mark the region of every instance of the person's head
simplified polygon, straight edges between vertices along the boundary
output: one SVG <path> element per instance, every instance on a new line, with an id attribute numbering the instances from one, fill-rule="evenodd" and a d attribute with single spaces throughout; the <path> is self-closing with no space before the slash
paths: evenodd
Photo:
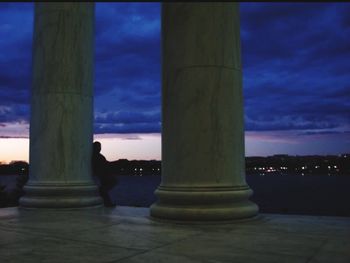
<path id="1" fill-rule="evenodd" d="M 93 144 L 93 153 L 100 153 L 101 149 L 101 143 L 97 141 L 96 140 Z"/>

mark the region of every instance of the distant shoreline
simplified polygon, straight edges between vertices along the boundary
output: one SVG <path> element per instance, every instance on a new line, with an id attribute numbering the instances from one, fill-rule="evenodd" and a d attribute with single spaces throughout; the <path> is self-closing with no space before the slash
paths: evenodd
<path id="1" fill-rule="evenodd" d="M 312 175 L 339 175 L 343 176 L 350 175 L 350 154 L 345 153 L 340 155 L 319 155 L 293 156 L 281 154 L 265 157 L 245 157 L 245 170 L 247 175 L 257 174 L 263 176 L 270 174 L 274 175 L 287 174 L 298 174 L 307 176 Z M 112 174 L 121 175 L 161 175 L 162 166 L 160 160 L 136 160 L 121 159 L 109 162 Z M 19 174 L 28 174 L 29 170 L 29 165 L 27 162 L 19 161 L 14 161 L 9 164 L 0 164 L 0 175 Z"/>

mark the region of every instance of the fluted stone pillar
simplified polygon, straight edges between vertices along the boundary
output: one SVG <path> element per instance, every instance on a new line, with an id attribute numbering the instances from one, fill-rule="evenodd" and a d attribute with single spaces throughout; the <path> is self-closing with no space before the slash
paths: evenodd
<path id="1" fill-rule="evenodd" d="M 248 200 L 252 193 L 245 179 L 243 104 L 242 91 L 242 76 L 238 3 L 162 3 L 162 78 L 162 181 L 156 192 L 158 200 L 151 208 L 151 216 L 156 218 L 186 221 L 208 221 L 242 219 L 255 216 L 258 212 L 258 206 Z"/>
<path id="2" fill-rule="evenodd" d="M 20 206 L 24 207 L 47 208 L 72 208 L 96 206 L 102 204 L 97 189 L 91 177 L 91 159 L 93 135 L 93 58 L 94 36 L 94 3 L 35 3 L 35 9 L 33 51 L 33 79 L 31 103 L 30 138 L 30 174 L 28 184 L 24 187 L 25 195 L 20 200 Z"/>

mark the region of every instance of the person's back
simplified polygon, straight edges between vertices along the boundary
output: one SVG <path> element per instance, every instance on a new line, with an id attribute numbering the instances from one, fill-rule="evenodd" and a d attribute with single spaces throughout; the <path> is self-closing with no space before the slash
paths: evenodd
<path id="1" fill-rule="evenodd" d="M 104 201 L 104 205 L 107 206 L 115 206 L 115 205 L 110 198 L 108 192 L 110 190 L 117 184 L 117 180 L 116 177 L 111 174 L 110 164 L 106 159 L 100 152 L 101 150 L 101 146 L 100 142 L 94 142 L 93 145 L 92 164 L 92 168 L 93 176 L 97 177 L 99 180 L 100 184 L 99 191 L 100 189 L 100 194 Z"/>
<path id="2" fill-rule="evenodd" d="M 99 178 L 106 175 L 107 172 L 108 162 L 104 156 L 100 153 L 101 147 L 100 143 L 98 142 L 94 142 L 93 146 L 92 165 L 92 169 L 93 175 Z"/>

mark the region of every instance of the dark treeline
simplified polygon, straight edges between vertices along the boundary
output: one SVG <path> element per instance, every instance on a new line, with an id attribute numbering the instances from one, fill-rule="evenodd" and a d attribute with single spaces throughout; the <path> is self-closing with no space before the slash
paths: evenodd
<path id="1" fill-rule="evenodd" d="M 299 156 L 277 155 L 266 157 L 246 157 L 246 170 L 247 174 L 288 174 L 317 175 L 327 175 L 331 174 L 350 175 L 350 154 L 343 154 L 341 155 L 336 155 L 320 156 L 316 155 L 310 156 Z M 112 173 L 116 175 L 128 175 L 132 176 L 151 175 L 161 175 L 161 161 L 153 160 L 148 161 L 144 160 L 135 160 L 119 159 L 110 163 Z M 28 175 L 29 169 L 28 163 L 23 161 L 14 161 L 9 164 L 4 164 L 0 165 L 0 175 Z"/>
<path id="2" fill-rule="evenodd" d="M 114 161 L 110 162 L 109 161 L 112 173 L 118 175 L 160 175 L 161 171 L 161 161 L 153 160 L 148 161 L 144 160 L 132 160 L 130 161 L 126 159 L 121 159 Z M 29 171 L 29 163 L 22 161 L 14 161 L 8 164 L 0 164 L 0 175 L 28 175 Z"/>
<path id="3" fill-rule="evenodd" d="M 0 208 L 7 207 L 18 206 L 19 197 L 23 196 L 24 192 L 23 187 L 27 182 L 29 178 L 29 163 L 22 161 L 14 161 L 7 165 L 0 165 L 0 175 L 13 175 L 16 179 L 14 188 L 9 190 L 6 185 L 0 184 Z"/>
<path id="4" fill-rule="evenodd" d="M 28 175 L 29 171 L 29 165 L 27 162 L 23 161 L 12 161 L 11 163 L 7 164 L 0 164 L 0 175 Z"/>

